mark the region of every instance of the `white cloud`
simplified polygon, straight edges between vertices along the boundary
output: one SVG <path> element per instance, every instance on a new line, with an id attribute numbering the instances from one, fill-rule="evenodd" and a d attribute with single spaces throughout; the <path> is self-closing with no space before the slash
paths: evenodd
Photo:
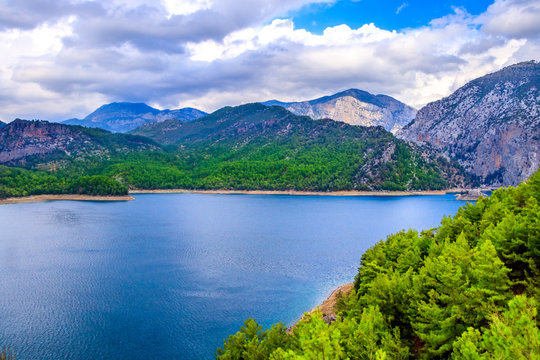
<path id="1" fill-rule="evenodd" d="M 512 0 L 499 0 L 489 7 L 487 11 L 480 18 L 483 24 L 483 30 L 488 33 L 509 37 L 519 38 L 540 37 L 540 4 L 538 1 Z"/>
<path id="2" fill-rule="evenodd" d="M 409 4 L 405 2 L 403 2 L 396 10 L 396 12 L 395 10 L 396 15 L 400 13 L 403 9 L 407 7 Z"/>
<path id="3" fill-rule="evenodd" d="M 162 0 L 163 3 L 170 16 L 171 15 L 188 15 L 196 12 L 200 10 L 205 10 L 211 8 L 212 4 L 212 0 Z"/>
<path id="4" fill-rule="evenodd" d="M 70 15 L 63 10 L 43 23 L 42 17 L 30 16 L 25 28 L 13 27 L 0 31 L 0 120 L 23 117 L 59 119 L 85 115 L 103 103 L 113 101 L 143 101 L 165 107 L 194 106 L 210 112 L 222 106 L 275 98 L 287 101 L 310 99 L 354 87 L 376 93 L 388 94 L 417 107 L 444 96 L 474 78 L 513 63 L 538 57 L 540 48 L 537 24 L 533 21 L 538 7 L 537 2 L 497 0 L 484 14 L 473 16 L 460 9 L 423 27 L 398 31 L 387 31 L 369 23 L 354 29 L 345 24 L 328 28 L 320 35 L 296 28 L 292 20 L 279 15 L 306 4 L 310 0 L 255 0 L 248 2 L 237 0 L 187 0 L 168 2 L 159 7 L 147 0 L 139 0 L 127 3 L 116 0 L 108 3 L 70 3 L 75 10 L 83 6 L 91 12 L 85 17 L 75 11 Z M 40 25 L 28 28 L 34 20 Z"/>

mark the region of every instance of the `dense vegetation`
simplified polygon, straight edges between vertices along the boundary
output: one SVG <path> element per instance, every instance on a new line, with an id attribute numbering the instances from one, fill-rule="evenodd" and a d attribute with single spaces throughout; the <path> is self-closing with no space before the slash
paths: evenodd
<path id="1" fill-rule="evenodd" d="M 437 163 L 428 163 L 417 157 L 403 144 L 397 145 L 393 157 L 394 161 L 376 165 L 376 169 L 368 174 L 363 172 L 362 167 L 367 161 L 363 158 L 363 147 L 367 146 L 352 141 L 345 144 L 331 145 L 311 144 L 300 147 L 279 143 L 251 144 L 235 149 L 229 146 L 187 147 L 171 152 L 152 152 L 136 153 L 104 160 L 87 160 L 74 163 L 60 172 L 66 176 L 89 174 L 101 174 L 119 179 L 132 188 L 145 189 L 163 189 L 180 188 L 184 189 L 299 190 L 326 191 L 339 190 L 410 190 L 441 189 L 449 186 L 437 166 L 451 168 L 450 163 L 441 158 Z"/>
<path id="2" fill-rule="evenodd" d="M 97 195 L 127 195 L 128 187 L 108 177 L 101 175 L 66 177 L 56 175 L 41 171 L 35 171 L 23 169 L 0 166 L 0 198 L 25 196 L 47 194 L 74 194 Z"/>
<path id="3" fill-rule="evenodd" d="M 239 332 L 230 336 L 216 354 L 217 359 L 445 359 L 540 359 L 540 333 L 536 317 L 540 300 L 540 172 L 536 172 L 525 184 L 494 191 L 490 197 L 462 207 L 453 218 L 444 218 L 439 228 L 419 233 L 413 230 L 405 231 L 392 235 L 372 247 L 362 256 L 353 291 L 338 301 L 338 319 L 329 325 L 322 318 L 320 313 L 308 314 L 295 326 L 291 335 L 281 323 L 265 330 L 252 319 L 247 320 Z"/>
<path id="4" fill-rule="evenodd" d="M 423 154 L 420 150 L 397 139 L 382 128 L 359 127 L 329 120 L 313 120 L 295 115 L 279 107 L 268 107 L 258 104 L 249 104 L 239 107 L 222 109 L 201 119 L 186 123 L 172 120 L 143 127 L 133 133 L 150 136 L 155 140 L 169 145 L 168 150 L 132 154 L 103 161 L 89 161 L 73 165 L 69 170 L 72 174 L 78 167 L 78 175 L 89 169 L 94 174 L 102 174 L 120 179 L 132 188 L 232 189 L 299 190 L 325 191 L 338 190 L 417 190 L 440 189 L 455 185 L 453 180 L 466 178 L 459 166 L 445 159 Z"/>
<path id="5" fill-rule="evenodd" d="M 71 183 L 82 176 L 105 176 L 99 192 L 113 184 L 134 189 L 173 189 L 282 190 L 326 191 L 353 190 L 434 190 L 469 184 L 467 177 L 457 163 L 427 153 L 398 139 L 380 127 L 360 127 L 330 120 L 313 120 L 307 117 L 297 116 L 280 107 L 268 107 L 257 103 L 235 107 L 227 107 L 203 118 L 189 122 L 169 121 L 146 126 L 138 131 L 168 145 L 162 147 L 149 138 L 128 134 L 112 134 L 103 130 L 40 122 L 16 121 L 1 131 L 0 153 L 10 165 L 46 171 L 52 176 L 51 181 L 41 181 L 45 174 L 36 175 L 39 179 L 26 184 L 14 181 L 4 192 L 14 196 L 35 193 L 63 193 L 74 188 Z M 36 147 L 42 150 L 34 154 Z M 35 137 L 27 136 L 34 131 Z"/>

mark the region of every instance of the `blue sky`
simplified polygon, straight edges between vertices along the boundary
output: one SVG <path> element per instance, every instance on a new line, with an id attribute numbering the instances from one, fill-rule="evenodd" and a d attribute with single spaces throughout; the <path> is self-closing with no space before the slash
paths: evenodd
<path id="1" fill-rule="evenodd" d="M 484 12 L 493 1 L 483 0 L 410 0 L 406 1 L 400 0 L 360 0 L 356 1 L 348 0 L 342 0 L 335 3 L 309 4 L 291 14 L 296 27 L 303 28 L 315 33 L 321 33 L 328 27 L 344 24 L 348 25 L 353 29 L 369 23 L 374 23 L 377 27 L 388 30 L 399 30 L 405 28 L 411 28 L 428 25 L 431 20 L 442 17 L 453 12 L 453 8 L 458 7 L 465 9 L 470 15 L 477 15 Z"/>
<path id="2" fill-rule="evenodd" d="M 144 102 L 159 109 L 193 107 L 210 112 L 224 106 L 271 99 L 298 101 L 316 98 L 355 87 L 376 94 L 386 94 L 417 108 L 446 96 L 470 80 L 521 61 L 540 60 L 540 0 L 444 0 L 440 1 L 308 0 L 0 0 L 0 120 L 9 121 L 16 118 L 60 120 L 75 117 L 83 117 L 101 105 L 115 101 Z"/>

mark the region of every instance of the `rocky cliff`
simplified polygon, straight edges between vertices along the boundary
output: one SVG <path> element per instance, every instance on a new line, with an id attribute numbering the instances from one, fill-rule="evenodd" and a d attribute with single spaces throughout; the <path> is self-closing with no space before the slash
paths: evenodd
<path id="1" fill-rule="evenodd" d="M 274 100 L 262 103 L 269 106 L 274 105 L 281 106 L 295 114 L 308 116 L 314 119 L 330 118 L 337 121 L 341 121 L 352 125 L 371 126 L 382 126 L 388 131 L 394 133 L 410 122 L 415 117 L 416 113 L 415 109 L 391 97 L 384 95 L 373 95 L 367 92 L 355 89 L 351 89 L 332 95 L 309 101 L 286 103 Z"/>
<path id="2" fill-rule="evenodd" d="M 120 134 L 114 134 L 98 129 L 88 129 L 77 126 L 72 126 L 42 121 L 29 121 L 17 119 L 0 129 L 0 163 L 17 163 L 24 162 L 31 158 L 38 158 L 42 160 L 46 157 L 56 156 L 76 158 L 95 156 L 103 157 L 113 153 L 124 153 L 132 151 L 154 149 L 159 147 L 152 140 L 136 136 Z"/>
<path id="3" fill-rule="evenodd" d="M 413 122 L 397 133 L 398 137 L 420 144 L 427 143 L 456 159 L 471 173 L 477 176 L 484 184 L 493 186 L 508 185 L 516 185 L 533 174 L 538 167 L 540 152 L 540 63 L 533 61 L 511 65 L 499 71 L 471 81 L 447 97 L 429 104 L 420 110 Z"/>
<path id="4" fill-rule="evenodd" d="M 193 108 L 187 108 L 172 110 L 159 110 L 142 103 L 133 103 L 121 102 L 103 105 L 83 119 L 70 119 L 63 122 L 64 124 L 73 125 L 79 125 L 89 127 L 95 127 L 114 132 L 126 132 L 148 123 L 155 123 L 170 119 L 177 119 L 183 122 L 187 122 L 206 115 L 206 113 Z"/>

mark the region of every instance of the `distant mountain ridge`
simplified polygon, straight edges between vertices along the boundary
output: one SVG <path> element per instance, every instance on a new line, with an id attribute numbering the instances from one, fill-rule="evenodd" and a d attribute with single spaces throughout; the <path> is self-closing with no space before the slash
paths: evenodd
<path id="1" fill-rule="evenodd" d="M 299 102 L 283 102 L 276 100 L 272 100 L 261 103 L 268 106 L 280 106 L 288 110 L 297 115 L 303 115 L 308 116 L 314 119 L 329 118 L 333 120 L 347 123 L 352 125 L 369 126 L 382 126 L 388 131 L 394 133 L 410 122 L 415 117 L 416 113 L 415 109 L 387 95 L 374 95 L 368 92 L 356 89 L 351 89 L 332 95 L 312 100 Z"/>
<path id="2" fill-rule="evenodd" d="M 63 121 L 62 124 L 73 125 L 79 125 L 87 127 L 94 127 L 104 129 L 113 132 L 126 132 L 136 128 L 144 124 L 164 121 L 170 119 L 177 119 L 183 122 L 191 121 L 207 114 L 197 109 L 187 107 L 187 108 L 172 110 L 159 110 L 142 103 L 116 102 L 101 106 L 83 119 L 71 119 Z"/>
<path id="3" fill-rule="evenodd" d="M 134 151 L 158 149 L 160 146 L 150 139 L 126 134 L 114 134 L 101 129 L 92 129 L 76 126 L 34 120 L 32 121 L 17 119 L 0 129 L 0 164 L 17 164 L 26 162 L 31 158 L 39 160 L 52 157 L 87 158 L 93 156 L 101 158 L 106 157 L 112 154 L 133 152 Z"/>
<path id="4" fill-rule="evenodd" d="M 533 61 L 513 65 L 491 74 L 475 79 L 457 90 L 449 96 L 429 104 L 419 111 L 414 121 L 397 133 L 400 138 L 420 144 L 429 144 L 449 156 L 456 159 L 471 173 L 477 176 L 483 184 L 494 186 L 516 185 L 531 176 L 538 168 L 540 157 L 540 63 Z"/>

